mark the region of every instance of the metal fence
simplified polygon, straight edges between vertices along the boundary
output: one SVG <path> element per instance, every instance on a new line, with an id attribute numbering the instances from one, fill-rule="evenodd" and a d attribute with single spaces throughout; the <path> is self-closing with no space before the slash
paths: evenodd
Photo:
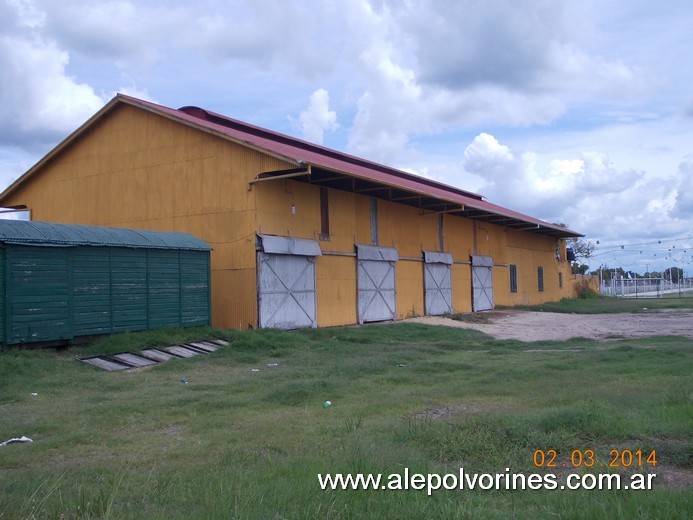
<path id="1" fill-rule="evenodd" d="M 670 281 L 662 278 L 639 278 L 635 279 L 621 278 L 601 281 L 600 288 L 601 295 L 606 296 L 625 297 L 630 298 L 693 297 L 693 278 L 682 278 L 675 282 Z"/>

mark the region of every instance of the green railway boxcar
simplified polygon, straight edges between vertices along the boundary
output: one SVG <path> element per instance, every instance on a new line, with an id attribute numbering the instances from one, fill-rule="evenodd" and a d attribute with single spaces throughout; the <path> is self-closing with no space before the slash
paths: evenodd
<path id="1" fill-rule="evenodd" d="M 6 345 L 37 343 L 69 342 L 76 337 L 168 327 L 185 327 L 209 325 L 211 321 L 210 278 L 210 247 L 202 241 L 188 234 L 10 220 L 0 220 L 0 341 Z"/>

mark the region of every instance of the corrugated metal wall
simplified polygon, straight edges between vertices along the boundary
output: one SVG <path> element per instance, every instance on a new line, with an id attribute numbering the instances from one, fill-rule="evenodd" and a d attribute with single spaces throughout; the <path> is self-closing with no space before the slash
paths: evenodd
<path id="1" fill-rule="evenodd" d="M 557 261 L 555 254 L 555 239 L 444 214 L 441 220 L 437 213 L 425 213 L 415 208 L 385 201 L 377 200 L 377 237 L 379 246 L 396 248 L 400 256 L 396 266 L 396 304 L 397 318 L 425 314 L 425 289 L 423 251 L 439 251 L 442 237 L 443 250 L 451 254 L 454 260 L 451 270 L 453 312 L 471 312 L 473 295 L 471 256 L 485 256 L 493 259 L 489 283 L 493 283 L 493 298 L 496 305 L 512 305 L 522 298 L 532 303 L 570 296 L 573 290 L 565 283 L 563 289 L 558 288 L 558 272 L 568 281 L 570 274 L 569 263 Z M 319 242 L 323 255 L 316 260 L 317 286 L 316 294 L 318 326 L 332 326 L 357 322 L 357 262 L 354 244 L 372 244 L 370 197 L 328 189 L 330 236 L 321 241 L 320 195 L 318 187 L 291 180 L 283 180 L 255 185 L 258 211 L 257 215 L 258 228 L 265 233 L 314 239 Z M 523 294 L 509 293 L 509 263 L 518 264 L 518 285 Z M 537 265 L 543 265 L 546 271 L 545 292 L 538 292 L 535 279 Z"/>
<path id="2" fill-rule="evenodd" d="M 197 326 L 210 324 L 209 269 L 209 252 L 101 247 L 31 247 L 7 245 L 4 250 L 2 279 L 8 281 L 3 301 L 4 343 L 9 344 L 68 340 L 80 336 L 159 328 L 169 326 Z"/>
<path id="3" fill-rule="evenodd" d="M 211 258 L 212 316 L 214 325 L 241 329 L 257 325 L 257 284 L 255 233 L 273 234 L 319 240 L 321 228 L 320 188 L 288 179 L 257 183 L 249 190 L 248 182 L 261 173 L 295 167 L 287 162 L 131 106 L 121 106 L 45 166 L 41 172 L 12 194 L 6 204 L 25 204 L 32 208 L 32 219 L 168 231 L 184 231 L 197 236 L 215 248 Z M 439 251 L 441 237 L 445 250 L 455 257 L 451 272 L 454 312 L 471 311 L 471 255 L 492 256 L 494 293 L 496 304 L 539 303 L 573 295 L 569 264 L 555 259 L 555 239 L 443 214 L 441 234 L 438 215 L 392 202 L 377 200 L 378 245 L 398 249 L 396 306 L 398 317 L 424 313 L 424 275 L 420 252 L 424 250 Z M 328 189 L 330 236 L 319 243 L 324 254 L 316 260 L 316 290 L 318 326 L 329 326 L 357 322 L 357 267 L 354 255 L 354 244 L 372 244 L 369 196 Z M 143 287 L 133 286 L 131 295 L 122 292 L 124 310 L 114 317 L 114 329 L 127 330 L 141 318 L 127 308 L 135 303 Z M 508 263 L 518 265 L 518 293 L 510 293 L 508 272 Z M 545 291 L 536 291 L 536 265 L 545 267 Z M 159 322 L 168 323 L 166 303 L 161 302 Z M 558 288 L 558 272 L 564 277 L 564 289 Z M 65 200 L 80 200 L 80 204 L 64 204 Z M 165 271 L 160 273 L 162 284 L 167 284 Z"/>
<path id="4" fill-rule="evenodd" d="M 316 269 L 317 287 L 316 289 L 318 326 L 325 326 L 357 323 L 356 257 L 354 252 L 354 257 L 325 255 L 318 258 L 316 262 Z M 327 247 L 327 244 L 322 243 L 323 248 Z"/>

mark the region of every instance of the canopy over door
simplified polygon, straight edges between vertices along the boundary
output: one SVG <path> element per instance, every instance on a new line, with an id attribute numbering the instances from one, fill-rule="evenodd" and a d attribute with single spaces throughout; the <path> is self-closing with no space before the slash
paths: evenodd
<path id="1" fill-rule="evenodd" d="M 310 327 L 317 327 L 315 281 L 315 256 L 321 255 L 319 246 L 315 241 L 263 235 L 259 237 L 258 268 L 258 292 L 259 326 L 263 328 L 271 328 L 290 329 Z"/>
<path id="2" fill-rule="evenodd" d="M 494 308 L 493 288 L 493 280 L 492 273 L 493 261 L 491 257 L 477 256 L 472 256 L 472 270 L 473 310 L 474 312 L 486 310 L 490 310 Z"/>
<path id="3" fill-rule="evenodd" d="M 363 246 L 357 245 L 358 315 L 359 323 L 390 320 L 396 319 L 395 263 L 398 259 L 398 254 L 396 249 L 373 246 Z"/>
<path id="4" fill-rule="evenodd" d="M 451 273 L 452 255 L 448 253 L 434 252 L 430 252 L 424 251 L 424 277 L 425 299 L 425 311 L 426 315 L 443 315 L 452 313 L 452 288 Z"/>

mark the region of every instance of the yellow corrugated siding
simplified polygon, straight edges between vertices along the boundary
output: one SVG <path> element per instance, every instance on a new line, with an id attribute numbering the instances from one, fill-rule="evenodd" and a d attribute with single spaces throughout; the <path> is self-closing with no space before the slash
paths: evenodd
<path id="1" fill-rule="evenodd" d="M 454 313 L 466 313 L 472 311 L 472 296 L 471 273 L 471 266 L 467 264 L 453 264 L 451 270 L 453 306 Z"/>
<path id="2" fill-rule="evenodd" d="M 424 213 L 420 210 L 412 207 L 385 201 L 378 201 L 379 245 L 386 247 L 397 247 L 399 252 L 400 256 L 421 258 L 423 250 L 438 250 L 438 213 Z M 368 210 L 364 217 L 369 218 L 370 214 Z"/>
<path id="3" fill-rule="evenodd" d="M 475 255 L 492 257 L 495 263 L 501 262 L 504 256 L 505 234 L 495 232 L 497 227 L 491 224 L 480 222 L 475 223 L 476 231 L 476 248 Z"/>
<path id="4" fill-rule="evenodd" d="M 324 255 L 316 259 L 316 292 L 318 325 L 322 327 L 352 324 L 357 322 L 356 283 L 356 272 L 355 257 Z"/>
<path id="5" fill-rule="evenodd" d="M 471 255 L 475 254 L 473 247 L 473 231 L 474 225 L 473 221 L 446 214 L 443 217 L 444 250 L 453 253 L 455 260 L 465 261 L 469 261 Z"/>
<path id="6" fill-rule="evenodd" d="M 447 214 L 443 214 L 443 228 L 444 250 L 452 253 L 455 262 L 470 262 L 471 255 L 475 254 L 473 245 L 474 231 L 474 222 Z M 472 308 L 471 265 L 457 263 L 452 266 L 451 277 L 452 283 L 453 311 L 458 313 L 471 312 Z"/>
<path id="7" fill-rule="evenodd" d="M 424 294 L 423 263 L 403 260 L 397 262 L 396 267 L 396 309 L 397 317 L 401 319 L 408 317 L 420 316 L 424 314 Z"/>
<path id="8" fill-rule="evenodd" d="M 556 259 L 556 239 L 517 231 L 507 231 L 506 263 L 517 265 L 517 293 L 510 293 L 509 269 L 498 279 L 499 287 L 497 304 L 502 305 L 535 304 L 558 300 L 565 297 L 574 297 L 575 293 L 571 280 L 570 263 Z M 539 266 L 543 267 L 544 275 L 544 292 L 539 292 L 538 287 L 538 275 L 537 270 Z M 562 259 L 565 259 L 565 242 L 561 240 L 559 250 Z M 563 277 L 563 287 L 559 288 L 559 272 Z"/>
<path id="9" fill-rule="evenodd" d="M 323 251 L 353 256 L 325 255 L 316 260 L 318 325 L 323 326 L 356 323 L 357 304 L 355 244 L 371 244 L 370 196 L 329 189 L 330 237 L 320 241 L 320 188 L 294 180 L 275 180 L 248 185 L 259 173 L 296 166 L 270 156 L 126 104 L 113 110 L 42 167 L 42 171 L 19 186 L 7 200 L 6 205 L 25 204 L 31 208 L 33 220 L 189 232 L 212 245 L 212 293 L 214 326 L 241 328 L 257 325 L 255 233 L 277 234 L 318 240 Z M 471 255 L 491 256 L 497 265 L 493 268 L 495 304 L 537 303 L 575 294 L 568 263 L 556 261 L 554 239 L 444 214 L 443 219 L 443 249 L 452 253 L 457 262 L 469 262 Z M 378 199 L 378 245 L 396 248 L 402 258 L 421 259 L 421 250 L 440 250 L 437 214 Z M 423 262 L 401 259 L 396 267 L 398 317 L 424 313 Z M 471 311 L 471 265 L 457 263 L 452 266 L 454 312 Z M 518 265 L 518 293 L 509 293 L 509 263 Z M 536 265 L 544 266 L 544 293 L 537 290 Z M 558 289 L 558 272 L 563 273 L 563 289 Z"/>
<path id="10" fill-rule="evenodd" d="M 257 300 L 256 269 L 218 269 L 212 271 L 212 285 L 215 289 L 212 294 L 213 323 L 225 328 L 244 329 L 257 326 Z"/>
<path id="11" fill-rule="evenodd" d="M 321 243 L 321 247 L 325 250 L 354 253 L 354 243 L 370 244 L 370 235 L 369 220 L 363 218 L 363 211 L 368 217 L 370 209 L 369 202 L 366 197 L 358 197 L 353 193 L 330 190 L 328 191 L 329 207 L 330 233 L 329 240 Z"/>
<path id="12" fill-rule="evenodd" d="M 264 234 L 270 234 L 317 239 L 320 221 L 319 188 L 287 179 L 279 179 L 255 184 L 252 189 L 255 195 L 257 203 L 257 224 Z"/>

